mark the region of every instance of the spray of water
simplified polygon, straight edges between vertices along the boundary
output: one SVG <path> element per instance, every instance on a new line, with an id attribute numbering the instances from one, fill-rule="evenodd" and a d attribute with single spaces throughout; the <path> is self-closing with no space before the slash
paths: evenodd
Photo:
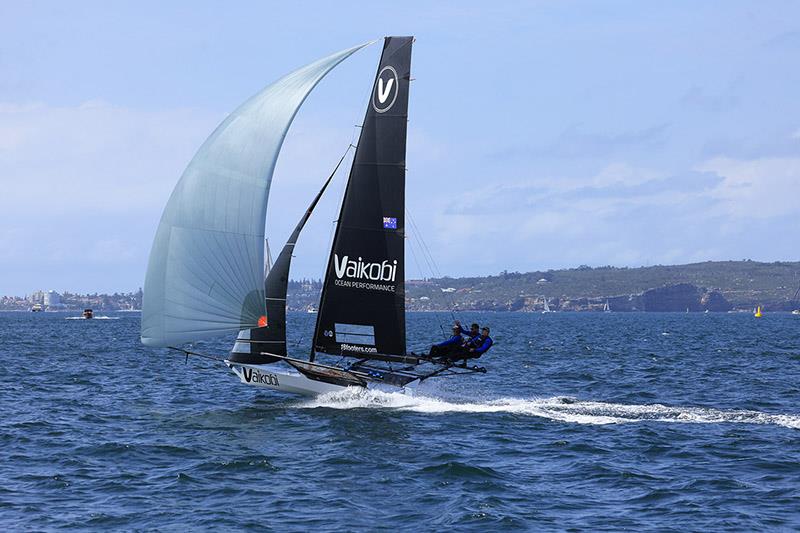
<path id="1" fill-rule="evenodd" d="M 567 397 L 535 398 L 531 399 L 503 398 L 480 402 L 455 402 L 424 396 L 352 388 L 319 396 L 301 403 L 300 408 L 320 408 L 343 409 L 375 408 L 435 414 L 454 413 L 506 413 L 538 417 L 562 422 L 584 424 L 605 424 L 628 423 L 648 421 L 672 423 L 725 423 L 772 424 L 800 430 L 800 415 L 774 414 L 748 410 L 723 410 L 699 407 L 673 407 L 660 404 L 621 404 L 578 400 Z"/>

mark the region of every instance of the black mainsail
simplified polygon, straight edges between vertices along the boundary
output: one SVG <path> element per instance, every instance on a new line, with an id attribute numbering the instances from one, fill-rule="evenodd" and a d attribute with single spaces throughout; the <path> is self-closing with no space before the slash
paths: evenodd
<path id="1" fill-rule="evenodd" d="M 345 193 L 329 259 L 314 336 L 312 360 L 315 352 L 367 358 L 405 354 L 404 245 L 405 169 L 408 102 L 412 37 L 386 37 L 382 54 Z"/>

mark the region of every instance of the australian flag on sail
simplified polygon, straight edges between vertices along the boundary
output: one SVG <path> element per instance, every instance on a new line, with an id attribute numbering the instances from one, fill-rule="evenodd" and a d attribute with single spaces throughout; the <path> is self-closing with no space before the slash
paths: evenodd
<path id="1" fill-rule="evenodd" d="M 386 229 L 397 229 L 397 218 L 393 217 L 383 217 L 383 228 Z"/>

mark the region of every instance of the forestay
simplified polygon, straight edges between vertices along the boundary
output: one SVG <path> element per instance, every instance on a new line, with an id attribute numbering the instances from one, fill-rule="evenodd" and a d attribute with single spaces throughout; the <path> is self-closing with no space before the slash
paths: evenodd
<path id="1" fill-rule="evenodd" d="M 289 274 L 293 252 L 302 230 L 345 157 L 346 152 L 299 221 L 280 253 L 276 261 L 268 271 L 265 282 L 267 311 L 265 324 L 261 327 L 240 331 L 230 357 L 233 362 L 256 364 L 265 364 L 279 360 L 275 356 L 287 356 L 286 335 L 286 303 Z"/>
<path id="2" fill-rule="evenodd" d="M 141 340 L 147 346 L 165 346 L 193 341 L 257 326 L 260 318 L 266 315 L 264 276 L 264 242 L 267 201 L 274 168 L 284 137 L 297 111 L 312 89 L 335 66 L 361 48 L 364 44 L 336 53 L 297 70 L 273 83 L 247 101 L 223 121 L 201 147 L 187 167 L 170 197 L 159 224 L 150 255 L 144 289 Z"/>

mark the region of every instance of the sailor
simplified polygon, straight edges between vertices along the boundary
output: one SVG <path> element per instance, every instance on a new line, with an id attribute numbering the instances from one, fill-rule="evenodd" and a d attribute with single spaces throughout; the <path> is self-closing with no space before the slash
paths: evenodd
<path id="1" fill-rule="evenodd" d="M 469 349 L 470 357 L 473 358 L 478 358 L 491 348 L 493 344 L 493 341 L 489 335 L 490 331 L 489 327 L 485 327 L 481 329 L 481 334 L 477 340 L 478 341 L 473 343 L 475 346 Z"/>
<path id="2" fill-rule="evenodd" d="M 463 345 L 464 340 L 461 334 L 461 329 L 460 325 L 454 325 L 452 329 L 452 336 L 443 342 L 433 345 L 430 350 L 429 355 L 433 357 L 450 355 L 455 350 L 459 349 Z"/>
<path id="3" fill-rule="evenodd" d="M 489 335 L 490 331 L 489 327 L 484 327 L 477 336 L 468 340 L 461 345 L 458 349 L 454 349 L 446 358 L 451 361 L 462 359 L 479 358 L 492 347 L 493 341 Z"/>
<path id="4" fill-rule="evenodd" d="M 460 334 L 466 335 L 467 339 L 466 343 L 473 341 L 479 337 L 480 337 L 479 326 L 477 323 L 472 323 L 469 331 L 466 330 L 461 326 L 460 321 L 456 320 L 455 323 L 454 330 L 457 326 Z"/>

